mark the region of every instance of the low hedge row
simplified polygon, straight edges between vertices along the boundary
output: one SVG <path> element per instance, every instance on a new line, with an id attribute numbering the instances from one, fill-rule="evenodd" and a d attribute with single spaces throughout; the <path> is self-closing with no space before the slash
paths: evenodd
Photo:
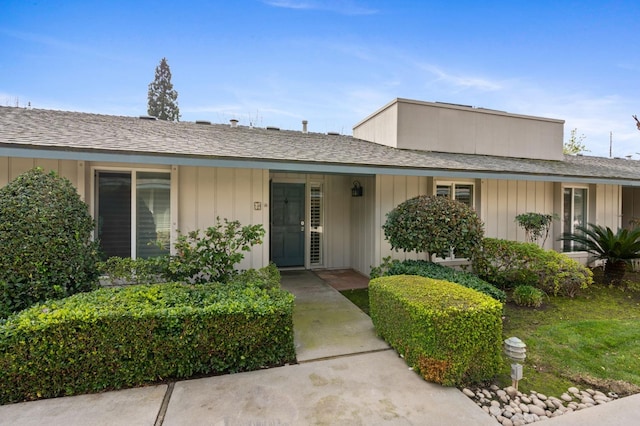
<path id="1" fill-rule="evenodd" d="M 484 238 L 482 252 L 473 261 L 473 269 L 482 278 L 504 289 L 513 288 L 519 285 L 529 285 L 537 288 L 549 294 L 573 297 L 582 289 L 586 288 L 593 283 L 593 275 L 591 270 L 565 255 L 552 250 L 545 250 L 532 243 L 526 243 L 490 238 Z"/>
<path id="2" fill-rule="evenodd" d="M 395 275 L 416 275 L 456 283 L 483 293 L 503 303 L 507 300 L 505 292 L 497 288 L 486 281 L 473 274 L 455 270 L 449 267 L 432 262 L 420 260 L 407 260 L 403 261 L 393 260 L 378 268 L 380 275 L 388 276 Z"/>
<path id="3" fill-rule="evenodd" d="M 237 372 L 284 364 L 296 360 L 293 338 L 293 296 L 283 290 L 271 288 L 271 283 L 261 282 L 258 278 L 249 285 L 245 282 L 240 283 L 191 285 L 174 283 L 158 285 L 140 285 L 121 288 L 107 288 L 37 305 L 11 317 L 0 325 L 0 403 L 4 403 L 130 387 L 173 378 L 186 378 L 197 375 Z"/>
<path id="4" fill-rule="evenodd" d="M 427 380 L 449 386 L 456 386 L 488 380 L 496 375 L 501 365 L 502 303 L 488 296 L 454 283 L 417 276 L 399 275 L 373 279 L 369 284 L 370 314 L 377 333 L 402 355 L 408 364 Z"/>

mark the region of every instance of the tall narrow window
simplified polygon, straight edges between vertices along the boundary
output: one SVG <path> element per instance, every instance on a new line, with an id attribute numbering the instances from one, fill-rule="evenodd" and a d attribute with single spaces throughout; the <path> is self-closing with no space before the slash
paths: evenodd
<path id="1" fill-rule="evenodd" d="M 587 200 L 588 190 L 585 188 L 564 188 L 563 195 L 563 232 L 575 233 L 577 231 L 576 227 L 581 226 L 586 226 L 587 222 Z M 563 241 L 563 251 L 580 251 L 582 248 L 572 241 Z"/>
<path id="2" fill-rule="evenodd" d="M 310 190 L 310 239 L 309 260 L 311 265 L 321 265 L 323 262 L 322 250 L 323 238 L 323 197 L 321 184 L 312 184 Z"/>
<path id="3" fill-rule="evenodd" d="M 104 258 L 115 256 L 120 257 L 147 258 L 157 256 L 168 252 L 170 229 L 170 174 L 162 172 L 121 172 L 101 171 L 96 173 L 96 198 L 97 234 Z"/>
<path id="4" fill-rule="evenodd" d="M 113 257 L 131 257 L 131 216 L 132 212 L 131 199 L 131 186 L 132 178 L 130 172 L 101 172 L 96 175 L 97 227 L 97 234 L 104 258 Z"/>
<path id="5" fill-rule="evenodd" d="M 136 215 L 136 256 L 142 258 L 154 257 L 168 252 L 169 248 L 170 226 L 170 177 L 169 173 L 149 172 L 138 172 L 136 182 L 136 204 L 137 208 Z"/>

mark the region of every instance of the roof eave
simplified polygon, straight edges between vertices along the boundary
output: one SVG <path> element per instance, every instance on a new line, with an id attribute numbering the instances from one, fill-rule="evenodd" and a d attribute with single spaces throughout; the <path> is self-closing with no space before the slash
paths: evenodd
<path id="1" fill-rule="evenodd" d="M 23 146 L 19 147 L 9 144 L 0 144 L 0 156 L 13 157 L 102 162 L 110 162 L 164 165 L 264 169 L 291 172 L 366 175 L 396 175 L 453 178 L 516 180 L 577 183 L 588 184 L 613 184 L 627 186 L 640 186 L 640 180 L 586 176 L 538 174 L 482 170 L 404 167 L 349 163 L 334 163 L 248 158 L 219 157 L 150 153 L 99 150 L 91 149 L 63 150 Z"/>

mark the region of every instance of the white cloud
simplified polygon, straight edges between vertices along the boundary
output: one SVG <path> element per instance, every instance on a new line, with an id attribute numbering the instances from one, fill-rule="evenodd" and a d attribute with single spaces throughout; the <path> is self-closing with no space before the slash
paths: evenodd
<path id="1" fill-rule="evenodd" d="M 426 71 L 434 76 L 436 82 L 446 84 L 457 90 L 462 90 L 471 89 L 483 91 L 496 91 L 503 88 L 502 84 L 496 81 L 492 81 L 488 79 L 470 75 L 457 74 L 459 75 L 448 72 L 437 66 L 429 64 L 418 65 L 424 71 Z"/>
<path id="2" fill-rule="evenodd" d="M 326 0 L 322 1 L 306 0 L 265 0 L 264 3 L 270 6 L 298 10 L 323 10 L 345 15 L 370 15 L 378 13 L 378 11 L 358 4 L 357 2 L 348 0 Z"/>

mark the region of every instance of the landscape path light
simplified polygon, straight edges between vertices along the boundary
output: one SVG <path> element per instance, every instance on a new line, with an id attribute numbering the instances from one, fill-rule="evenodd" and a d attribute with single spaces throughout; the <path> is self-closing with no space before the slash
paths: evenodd
<path id="1" fill-rule="evenodd" d="M 516 362 L 511 364 L 511 371 L 512 385 L 517 391 L 518 387 L 518 381 L 522 379 L 523 375 L 523 366 L 518 362 L 523 362 L 526 358 L 526 345 L 518 337 L 510 337 L 504 341 L 504 354 L 510 359 Z"/>

